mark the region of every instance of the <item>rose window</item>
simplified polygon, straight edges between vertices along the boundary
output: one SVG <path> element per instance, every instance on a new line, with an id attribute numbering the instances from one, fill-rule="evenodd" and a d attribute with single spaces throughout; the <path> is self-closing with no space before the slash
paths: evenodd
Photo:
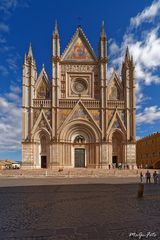
<path id="1" fill-rule="evenodd" d="M 87 89 L 87 82 L 85 80 L 81 79 L 77 79 L 73 81 L 73 83 L 72 87 L 74 92 L 80 94 L 85 93 Z"/>

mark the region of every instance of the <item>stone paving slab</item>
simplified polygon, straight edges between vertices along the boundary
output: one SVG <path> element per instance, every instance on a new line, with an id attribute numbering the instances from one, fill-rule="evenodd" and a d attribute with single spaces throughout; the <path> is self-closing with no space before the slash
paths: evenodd
<path id="1" fill-rule="evenodd" d="M 50 177 L 35 177 L 37 178 L 32 177 L 28 178 L 10 177 L 1 177 L 0 180 L 0 187 L 8 187 L 13 186 L 11 187 L 18 186 L 30 186 L 57 185 L 62 185 L 89 184 L 122 184 L 139 183 L 139 177 L 136 176 L 132 177 L 117 177 L 111 176 L 113 177 L 102 178 L 104 177 L 99 178 L 99 177 L 90 178 L 84 177 L 76 177 L 72 178 L 68 177 L 64 178 Z"/>
<path id="2" fill-rule="evenodd" d="M 155 240 L 160 240 L 160 229 L 159 224 L 160 206 L 159 202 L 160 198 L 160 186 L 152 184 L 145 184 L 144 189 L 144 198 L 140 199 L 137 198 L 137 184 L 74 184 L 70 185 L 58 185 L 7 187 L 0 188 L 0 240 L 6 240 L 10 239 L 21 240 L 38 239 L 51 240 L 49 239 L 58 240 L 82 240 L 86 239 L 95 240 L 126 240 L 139 239 L 130 237 L 130 233 L 140 233 L 147 234 L 148 232 L 157 234 L 155 237 L 142 238 L 144 239 Z"/>

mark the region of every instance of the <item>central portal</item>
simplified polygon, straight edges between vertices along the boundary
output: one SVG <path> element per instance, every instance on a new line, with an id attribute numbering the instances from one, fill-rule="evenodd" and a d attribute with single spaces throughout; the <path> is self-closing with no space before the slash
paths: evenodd
<path id="1" fill-rule="evenodd" d="M 80 168 L 83 167 L 84 169 L 85 165 L 85 149 L 81 148 L 76 148 L 75 151 L 75 166 L 76 168 Z"/>

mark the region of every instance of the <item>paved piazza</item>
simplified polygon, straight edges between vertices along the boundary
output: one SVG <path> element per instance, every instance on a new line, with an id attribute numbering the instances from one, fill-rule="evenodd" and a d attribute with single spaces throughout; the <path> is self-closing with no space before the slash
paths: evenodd
<path id="1" fill-rule="evenodd" d="M 1 178 L 0 199 L 0 240 L 27 240 L 31 239 L 40 240 L 99 240 L 105 239 L 110 240 L 145 239 L 160 239 L 160 229 L 159 225 L 160 221 L 160 185 L 145 185 L 144 198 L 138 200 L 137 195 L 138 183 L 120 184 L 125 181 L 121 179 L 118 180 L 108 179 L 106 183 L 103 179 L 98 183 L 86 184 L 92 179 L 73 179 L 69 180 L 63 179 L 59 180 L 57 179 L 7 179 Z M 36 186 L 36 182 L 41 184 L 44 180 L 44 185 Z M 10 187 L 5 187 L 11 183 L 12 181 L 14 186 Z M 19 185 L 26 185 L 24 186 L 16 186 L 19 180 Z M 108 184 L 112 181 L 117 184 Z M 141 234 L 146 235 L 141 239 Z M 29 186 L 32 182 L 35 186 Z M 62 184 L 64 183 L 68 181 L 68 184 Z M 55 182 L 55 185 L 50 183 Z"/>

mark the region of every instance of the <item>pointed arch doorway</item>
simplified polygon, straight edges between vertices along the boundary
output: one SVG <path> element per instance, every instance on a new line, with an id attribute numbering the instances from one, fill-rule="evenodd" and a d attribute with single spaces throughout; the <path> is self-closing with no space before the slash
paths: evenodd
<path id="1" fill-rule="evenodd" d="M 86 164 L 85 163 L 85 158 L 86 152 L 85 147 L 84 143 L 85 145 L 85 139 L 83 135 L 78 135 L 75 137 L 74 144 L 75 144 L 74 147 L 74 167 L 77 168 L 84 168 Z"/>
<path id="2" fill-rule="evenodd" d="M 41 153 L 41 168 L 47 168 L 47 139 L 45 135 L 42 135 L 40 139 L 41 151 L 40 155 Z"/>
<path id="3" fill-rule="evenodd" d="M 113 166 L 117 168 L 117 167 L 122 166 L 122 165 L 125 161 L 124 150 L 125 149 L 124 140 L 122 135 L 119 131 L 115 131 L 114 133 L 113 131 L 112 138 L 112 162 Z"/>
<path id="4" fill-rule="evenodd" d="M 46 131 L 42 130 L 41 130 L 39 134 L 39 141 L 40 145 L 39 146 L 39 160 L 40 162 L 39 161 L 40 168 L 48 168 L 50 159 L 50 138 Z"/>

